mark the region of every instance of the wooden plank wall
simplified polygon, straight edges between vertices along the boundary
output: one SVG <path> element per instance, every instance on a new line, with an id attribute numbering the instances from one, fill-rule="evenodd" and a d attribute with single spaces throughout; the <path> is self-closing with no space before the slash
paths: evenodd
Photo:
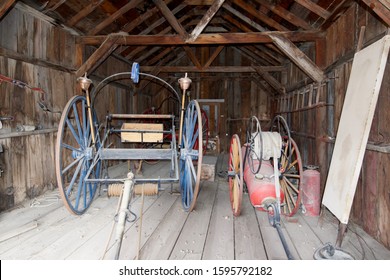
<path id="1" fill-rule="evenodd" d="M 366 27 L 363 43 L 363 47 L 368 45 L 384 36 L 387 31 L 387 27 L 368 11 L 366 7 L 355 4 L 327 30 L 326 42 L 327 46 L 326 57 L 326 67 L 325 71 L 328 79 L 325 85 L 326 91 L 325 101 L 328 105 L 299 112 L 291 112 L 287 114 L 302 154 L 304 165 L 310 164 L 319 166 L 321 174 L 321 193 L 323 193 L 327 174 L 333 150 L 334 140 L 336 135 L 353 61 L 353 56 L 356 51 L 359 34 L 362 26 Z M 390 249 L 390 189 L 389 184 L 390 176 L 387 171 L 390 167 L 390 158 L 389 153 L 379 152 L 368 148 L 365 155 L 351 214 L 351 219 L 362 226 L 364 230 Z M 388 128 L 390 99 L 389 95 L 390 87 L 390 67 L 387 66 L 369 138 L 369 143 L 375 145 L 390 145 L 390 132 Z M 301 85 L 306 78 L 295 66 L 291 65 L 288 74 L 289 87 L 293 88 L 297 85 Z M 307 50 L 307 54 L 312 58 L 314 54 L 313 51 Z"/>
<path id="2" fill-rule="evenodd" d="M 0 143 L 4 151 L 0 155 L 0 168 L 5 171 L 0 176 L 0 211 L 18 204 L 27 198 L 33 198 L 46 190 L 56 188 L 56 179 L 54 167 L 54 151 L 58 124 L 62 110 L 70 98 L 76 94 L 80 94 L 73 71 L 76 67 L 75 57 L 76 49 L 73 36 L 67 32 L 42 19 L 35 18 L 22 10 L 14 8 L 0 21 L 0 46 L 2 53 L 9 53 L 13 58 L 6 56 L 0 56 L 0 74 L 26 83 L 31 86 L 42 88 L 46 93 L 43 100 L 45 105 L 55 113 L 43 111 L 38 104 L 42 97 L 39 93 L 15 86 L 5 82 L 0 82 L 0 116 L 14 116 L 14 121 L 3 121 L 3 127 L 0 131 Z M 103 116 L 107 111 L 114 112 L 125 112 L 131 105 L 130 90 L 113 85 L 106 87 L 99 100 L 97 109 Z M 96 73 L 97 77 L 112 74 L 121 64 L 116 61 L 112 62 L 107 61 Z M 37 128 L 32 132 L 18 132 L 19 125 L 31 125 Z M 100 80 L 95 77 L 91 77 L 95 84 Z"/>

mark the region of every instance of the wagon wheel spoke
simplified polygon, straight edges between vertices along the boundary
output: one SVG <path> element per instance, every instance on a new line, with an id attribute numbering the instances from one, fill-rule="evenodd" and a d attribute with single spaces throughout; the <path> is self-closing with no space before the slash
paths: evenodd
<path id="1" fill-rule="evenodd" d="M 301 186 L 302 182 L 303 170 L 301 158 L 298 148 L 294 140 L 290 138 L 291 139 L 284 138 L 284 141 L 287 141 L 285 147 L 287 147 L 286 154 L 290 154 L 290 160 L 285 160 L 285 165 L 281 167 L 280 185 L 284 194 L 284 200 L 283 213 L 288 216 L 293 216 L 298 210 L 300 205 L 301 199 Z M 281 158 L 285 157 L 283 154 Z"/>
<path id="2" fill-rule="evenodd" d="M 99 159 L 95 162 L 97 156 L 96 152 L 100 145 L 100 139 L 96 127 L 91 128 L 87 113 L 86 98 L 82 96 L 74 96 L 69 100 L 64 109 L 59 124 L 55 152 L 56 156 L 55 158 L 57 182 L 65 207 L 73 214 L 80 215 L 86 211 L 92 202 L 97 189 L 98 183 L 87 182 L 88 179 L 96 179 L 100 178 L 101 161 Z M 93 128 L 97 136 L 95 146 L 92 146 L 92 139 L 91 132 Z M 96 115 L 93 111 L 93 122 L 96 123 Z"/>

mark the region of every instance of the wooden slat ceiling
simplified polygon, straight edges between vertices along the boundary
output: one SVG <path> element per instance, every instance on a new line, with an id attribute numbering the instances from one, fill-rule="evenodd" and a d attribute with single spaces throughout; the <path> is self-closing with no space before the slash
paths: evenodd
<path id="1" fill-rule="evenodd" d="M 85 63 L 78 70 L 78 74 L 95 69 L 109 54 L 131 63 L 136 60 L 145 69 L 166 72 L 192 71 L 197 72 L 253 72 L 264 78 L 264 73 L 282 70 L 284 59 L 289 59 L 299 67 L 314 81 L 320 81 L 323 76 L 321 69 L 298 49 L 299 44 L 306 42 L 317 42 L 323 39 L 324 32 L 355 0 L 244 0 L 153 0 L 147 1 L 131 0 L 23 0 L 24 3 L 54 19 L 61 25 L 74 30 L 78 33 L 77 43 L 84 45 L 94 45 L 97 51 L 90 57 L 85 59 Z M 250 64 L 236 67 L 227 61 L 222 63 L 218 56 L 225 46 L 231 46 L 246 56 Z M 386 0 L 363 0 L 385 23 L 389 24 L 389 8 Z M 187 65 L 180 65 L 178 57 L 187 57 Z M 201 50 L 208 46 L 208 57 L 205 58 Z M 15 1 L 3 1 L 5 8 Z"/>

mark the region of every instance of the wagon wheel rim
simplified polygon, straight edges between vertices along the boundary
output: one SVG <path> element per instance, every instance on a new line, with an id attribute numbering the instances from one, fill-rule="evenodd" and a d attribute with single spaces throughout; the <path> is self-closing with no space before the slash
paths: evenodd
<path id="1" fill-rule="evenodd" d="M 246 159 L 248 166 L 249 164 L 250 169 L 253 174 L 257 174 L 259 172 L 262 162 L 263 153 L 262 148 L 262 142 L 263 144 L 261 126 L 259 121 L 257 117 L 253 116 L 250 119 L 249 124 L 247 130 L 247 146 Z M 258 164 L 255 168 L 255 163 Z"/>
<path id="2" fill-rule="evenodd" d="M 59 191 L 65 206 L 72 214 L 81 215 L 88 209 L 92 202 L 98 186 L 98 183 L 85 182 L 86 177 L 98 179 L 101 172 L 101 161 L 94 162 L 94 151 L 100 147 L 100 137 L 95 126 L 96 143 L 96 147 L 92 147 L 91 127 L 88 117 L 86 97 L 80 96 L 75 96 L 68 101 L 63 111 L 59 124 L 56 143 L 55 154 L 56 175 Z M 96 117 L 94 113 L 95 119 L 96 122 Z"/>
<path id="3" fill-rule="evenodd" d="M 180 188 L 182 199 L 182 204 L 184 209 L 189 212 L 194 209 L 199 191 L 201 171 L 201 167 L 203 155 L 202 151 L 203 147 L 202 134 L 202 124 L 201 111 L 198 103 L 196 100 L 192 100 L 187 106 L 186 113 L 183 125 L 182 136 L 182 143 L 180 153 Z M 197 146 L 194 145 L 198 142 Z"/>
<path id="4" fill-rule="evenodd" d="M 288 125 L 286 120 L 280 115 L 278 115 L 274 117 L 274 118 L 271 125 L 271 131 L 275 131 L 279 133 L 283 140 L 285 138 L 290 140 L 291 138 L 291 133 Z M 293 151 L 291 145 L 292 141 L 283 141 L 282 154 L 284 154 L 290 164 L 291 162 L 291 156 L 292 156 L 291 152 Z M 288 155 L 287 151 L 289 151 Z"/>
<path id="5" fill-rule="evenodd" d="M 202 141 L 203 143 L 202 148 L 202 152 L 204 156 L 206 153 L 208 142 L 208 119 L 207 115 L 205 111 L 201 109 L 202 128 Z M 197 140 L 194 145 L 194 149 L 198 149 L 198 140 Z"/>
<path id="6" fill-rule="evenodd" d="M 240 140 L 237 134 L 234 134 L 231 140 L 230 146 L 228 171 L 229 177 L 229 190 L 231 206 L 234 216 L 239 216 L 240 214 L 242 201 L 243 189 L 243 165 Z"/>
<path id="7" fill-rule="evenodd" d="M 292 216 L 296 214 L 300 206 L 301 200 L 301 188 L 303 176 L 303 169 L 302 162 L 299 150 L 297 145 L 293 139 L 292 139 L 285 136 L 282 138 L 284 143 L 284 147 L 291 147 L 291 151 L 287 151 L 284 153 L 282 153 L 279 164 L 280 168 L 279 170 L 281 174 L 279 178 L 280 186 L 284 194 L 284 202 L 281 208 L 281 213 L 287 216 Z M 287 155 L 291 154 L 290 162 L 287 160 Z"/>
<path id="8" fill-rule="evenodd" d="M 203 149 L 202 147 L 203 155 L 205 155 L 206 154 L 208 143 L 209 128 L 209 124 L 207 114 L 204 110 L 201 109 L 202 121 L 202 135 Z"/>

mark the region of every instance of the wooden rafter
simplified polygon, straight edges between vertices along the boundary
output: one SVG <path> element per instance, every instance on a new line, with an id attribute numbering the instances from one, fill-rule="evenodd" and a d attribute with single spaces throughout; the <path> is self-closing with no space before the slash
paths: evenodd
<path id="1" fill-rule="evenodd" d="M 269 1 L 265 0 L 256 0 L 256 3 L 257 2 L 271 11 L 275 14 L 281 17 L 292 24 L 298 27 L 300 27 L 306 30 L 312 29 L 311 28 L 311 26 L 305 21 L 299 17 L 289 11 L 285 9 L 281 6 L 272 4 Z"/>
<path id="2" fill-rule="evenodd" d="M 229 5 L 227 4 L 226 4 L 222 7 L 234 15 L 242 21 L 246 23 L 254 28 L 259 31 L 263 31 L 261 32 L 267 31 L 267 29 L 252 20 L 246 16 Z M 229 21 L 233 21 L 238 22 L 235 18 L 233 18 L 229 15 L 226 14 L 222 17 L 230 19 Z M 244 29 L 246 27 L 240 27 L 240 29 Z M 238 24 L 235 25 L 238 26 Z"/>
<path id="3" fill-rule="evenodd" d="M 4 15 L 15 2 L 15 0 L 0 0 L 0 20 Z"/>
<path id="4" fill-rule="evenodd" d="M 130 58 L 134 57 L 137 54 L 142 51 L 147 47 L 145 46 L 140 46 L 135 49 L 130 53 L 126 55 L 126 57 Z M 170 25 L 156 35 L 161 35 L 168 34 L 172 29 L 172 27 Z M 188 15 L 182 16 L 179 20 L 180 23 L 185 20 L 190 16 Z M 178 11 L 181 10 L 181 7 L 178 7 L 172 11 L 174 14 Z M 141 34 L 145 34 L 149 33 L 150 30 L 148 29 L 141 32 Z M 162 19 L 158 20 L 158 25 L 161 20 Z M 157 24 L 155 23 L 154 23 L 153 26 Z M 165 22 L 165 19 L 164 20 Z"/>
<path id="5" fill-rule="evenodd" d="M 212 5 L 214 2 L 214 0 L 185 0 L 185 4 L 190 5 L 198 6 L 199 5 Z"/>
<path id="6" fill-rule="evenodd" d="M 260 67 L 254 67 L 255 71 L 274 89 L 280 94 L 284 94 L 286 91 L 285 87 L 271 75 L 267 72 L 263 71 L 264 70 Z"/>
<path id="7" fill-rule="evenodd" d="M 321 82 L 324 78 L 324 74 L 322 70 L 308 57 L 296 46 L 288 39 L 282 35 L 278 34 L 271 34 L 270 36 L 274 42 L 277 47 L 289 57 L 294 64 L 298 67 L 312 79 L 317 82 Z"/>
<path id="8" fill-rule="evenodd" d="M 162 51 L 158 51 L 160 52 L 147 62 L 149 65 L 153 65 L 157 63 L 159 61 L 164 57 L 170 53 L 174 50 L 174 47 L 169 47 Z"/>
<path id="9" fill-rule="evenodd" d="M 105 0 L 94 0 L 96 1 L 92 1 L 80 11 L 70 19 L 67 21 L 66 25 L 69 26 L 73 26 L 78 22 L 91 13 Z"/>
<path id="10" fill-rule="evenodd" d="M 380 1 L 376 0 L 363 0 L 364 3 L 376 14 L 390 27 L 390 5 L 389 3 L 385 3 L 385 1 L 381 0 Z"/>
<path id="11" fill-rule="evenodd" d="M 215 0 L 214 2 L 208 10 L 204 15 L 202 19 L 201 19 L 196 27 L 195 27 L 187 40 L 187 42 L 191 42 L 196 40 L 196 39 L 201 33 L 221 7 L 225 0 Z"/>
<path id="12" fill-rule="evenodd" d="M 197 68 L 201 68 L 202 67 L 201 64 L 197 58 L 195 54 L 192 49 L 188 46 L 183 46 L 184 49 L 187 55 L 192 62 Z"/>
<path id="13" fill-rule="evenodd" d="M 232 13 L 242 20 L 243 20 L 250 26 L 256 30 L 265 32 L 266 30 L 265 28 L 259 25 L 243 15 L 238 12 L 234 13 L 235 10 L 227 5 L 223 5 L 228 7 L 226 8 Z M 226 14 L 222 17 L 226 20 L 241 30 L 247 32 L 251 32 L 251 29 L 240 23 L 240 21 L 236 20 L 236 18 Z M 280 51 L 271 44 L 268 44 L 267 47 L 277 52 L 279 52 Z M 265 52 L 268 53 L 268 51 Z"/>
<path id="14" fill-rule="evenodd" d="M 42 12 L 45 14 L 49 12 L 54 11 L 59 7 L 67 1 L 65 0 L 56 0 L 58 1 L 54 1 L 54 3 L 50 3 L 46 2 L 46 4 L 49 4 L 49 6 L 45 8 Z"/>
<path id="15" fill-rule="evenodd" d="M 180 35 L 183 40 L 185 40 L 187 39 L 189 35 L 188 34 L 182 25 L 178 22 L 176 18 L 172 12 L 162 0 L 152 0 L 159 9 L 165 18 L 176 32 Z"/>
<path id="16" fill-rule="evenodd" d="M 329 18 L 331 14 L 331 13 L 326 10 L 320 6 L 310 0 L 295 0 L 295 2 L 301 5 L 306 8 L 312 12 L 325 19 Z"/>
<path id="17" fill-rule="evenodd" d="M 207 61 L 203 67 L 206 68 L 210 66 L 211 64 L 216 58 L 223 49 L 225 47 L 222 45 L 223 46 L 218 46 L 211 56 L 210 57 L 208 61 Z"/>
<path id="18" fill-rule="evenodd" d="M 325 30 L 342 15 L 344 11 L 348 9 L 354 2 L 353 0 L 342 0 L 344 1 L 340 1 L 334 10 L 333 10 L 331 15 L 321 24 L 320 28 L 323 30 Z"/>
<path id="19" fill-rule="evenodd" d="M 284 71 L 287 69 L 283 66 L 254 66 L 256 67 L 250 66 L 214 66 L 206 67 L 199 69 L 193 66 L 159 66 L 160 72 L 177 72 L 200 73 L 256 73 L 257 71 L 266 72 L 277 72 Z M 156 66 L 142 66 L 142 70 L 148 72 L 152 71 Z"/>
<path id="20" fill-rule="evenodd" d="M 141 0 L 131 0 L 130 2 L 122 7 L 113 14 L 112 15 L 108 17 L 100 23 L 87 34 L 91 35 L 95 35 L 105 28 L 107 26 L 113 22 L 125 13 L 132 9 L 140 3 L 143 1 Z"/>
<path id="21" fill-rule="evenodd" d="M 152 7 L 154 8 L 149 9 L 144 13 L 143 13 L 123 27 L 121 31 L 127 32 L 131 32 L 131 31 L 142 23 L 146 20 L 151 17 L 158 12 L 159 9 L 156 7 Z M 180 5 L 178 6 L 180 10 L 186 6 L 184 5 Z M 168 5 L 172 0 L 167 0 L 164 2 Z M 173 10 L 172 12 L 175 14 L 175 13 Z M 177 9 L 178 8 L 174 9 L 177 10 Z M 164 19 L 163 19 L 164 21 L 166 20 Z"/>
<path id="22" fill-rule="evenodd" d="M 106 36 L 106 38 L 102 44 L 100 46 L 87 60 L 76 72 L 76 76 L 80 76 L 85 75 L 83 74 L 87 72 L 90 73 L 92 72 L 114 51 L 116 47 L 116 43 L 121 36 L 119 35 L 108 35 L 110 36 Z"/>
<path id="23" fill-rule="evenodd" d="M 242 0 L 232 0 L 233 3 L 237 5 L 244 10 L 261 21 L 265 23 L 269 26 L 273 28 L 278 31 L 288 31 L 288 29 L 280 24 L 276 21 L 269 17 L 267 15 L 256 9 L 253 6 Z"/>
<path id="24" fill-rule="evenodd" d="M 271 31 L 267 32 L 234 33 L 216 33 L 202 34 L 190 45 L 225 44 L 239 44 L 272 43 L 273 41 L 270 36 L 275 35 L 281 35 L 292 42 L 296 42 L 315 41 L 324 38 L 325 33 L 321 31 L 294 31 L 284 32 Z M 185 45 L 187 44 L 180 35 L 121 35 L 118 40 L 118 44 L 125 45 L 172 45 Z M 106 38 L 106 36 L 78 36 L 75 41 L 80 44 L 95 45 L 100 45 Z"/>

